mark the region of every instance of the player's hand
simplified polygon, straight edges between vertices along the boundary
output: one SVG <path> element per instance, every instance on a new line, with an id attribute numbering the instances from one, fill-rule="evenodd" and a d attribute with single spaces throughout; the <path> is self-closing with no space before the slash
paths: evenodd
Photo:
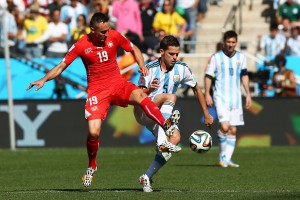
<path id="1" fill-rule="evenodd" d="M 149 75 L 149 71 L 147 67 L 145 66 L 140 66 L 138 70 L 138 72 L 144 75 L 145 76 Z"/>
<path id="2" fill-rule="evenodd" d="M 206 115 L 204 117 L 204 122 L 207 127 L 211 129 L 214 119 L 210 114 Z"/>
<path id="3" fill-rule="evenodd" d="M 205 98 L 207 106 L 211 106 L 209 107 L 213 106 L 213 102 L 212 98 L 210 94 L 205 94 Z"/>
<path id="4" fill-rule="evenodd" d="M 36 91 L 43 87 L 45 82 L 46 81 L 39 80 L 31 83 L 30 84 L 26 90 L 30 90 L 33 86 L 37 86 Z"/>
<path id="5" fill-rule="evenodd" d="M 250 109 L 250 108 L 252 104 L 252 100 L 250 95 L 247 95 L 246 98 L 246 103 L 245 107 L 246 109 Z"/>

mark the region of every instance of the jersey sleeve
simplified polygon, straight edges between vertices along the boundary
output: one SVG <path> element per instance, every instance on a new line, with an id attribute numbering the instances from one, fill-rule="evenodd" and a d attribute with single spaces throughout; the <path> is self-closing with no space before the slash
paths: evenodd
<path id="1" fill-rule="evenodd" d="M 133 47 L 133 45 L 130 40 L 129 40 L 124 36 L 118 32 L 114 32 L 116 33 L 116 37 L 119 45 L 121 48 L 127 52 L 131 52 Z"/>
<path id="2" fill-rule="evenodd" d="M 68 52 L 65 57 L 64 57 L 62 61 L 68 65 L 70 65 L 79 55 L 79 47 L 80 49 L 79 45 L 80 46 L 78 42 L 74 44 L 70 47 L 70 48 Z"/>
<path id="3" fill-rule="evenodd" d="M 183 83 L 191 87 L 195 87 L 197 83 L 196 79 L 190 68 L 187 66 L 185 66 L 185 70 L 184 71 L 182 83 Z"/>
<path id="4" fill-rule="evenodd" d="M 211 58 L 208 66 L 205 73 L 208 75 L 213 76 L 215 74 L 216 66 L 216 57 L 215 55 L 217 54 L 213 54 Z"/>

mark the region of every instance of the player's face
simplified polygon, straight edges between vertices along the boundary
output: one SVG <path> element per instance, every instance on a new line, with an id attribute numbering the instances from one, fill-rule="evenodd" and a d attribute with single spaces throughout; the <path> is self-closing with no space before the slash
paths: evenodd
<path id="1" fill-rule="evenodd" d="M 173 46 L 169 46 L 167 50 L 160 49 L 161 57 L 163 63 L 164 61 L 164 63 L 166 67 L 166 68 L 170 68 L 173 67 L 177 59 L 180 52 L 180 47 Z"/>
<path id="2" fill-rule="evenodd" d="M 108 33 L 110 29 L 110 27 L 109 22 L 102 22 L 97 24 L 93 27 L 91 27 L 91 30 L 93 41 L 100 43 L 104 43 L 108 35 Z"/>
<path id="3" fill-rule="evenodd" d="M 227 38 L 224 42 L 224 50 L 230 54 L 231 53 L 233 53 L 237 44 L 237 38 L 235 37 L 230 37 L 232 38 Z"/>

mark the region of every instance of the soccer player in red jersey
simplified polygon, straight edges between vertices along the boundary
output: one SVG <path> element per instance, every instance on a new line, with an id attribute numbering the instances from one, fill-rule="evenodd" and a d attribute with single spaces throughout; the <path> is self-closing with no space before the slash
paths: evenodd
<path id="1" fill-rule="evenodd" d="M 110 105 L 115 105 L 125 107 L 129 105 L 140 105 L 149 117 L 163 127 L 168 136 L 173 133 L 178 122 L 179 116 L 172 115 L 166 121 L 159 109 L 139 87 L 121 77 L 120 70 L 117 64 L 117 48 L 120 47 L 128 52 L 132 52 L 139 67 L 139 72 L 145 75 L 149 73 L 148 69 L 145 67 L 143 58 L 140 50 L 127 39 L 118 32 L 110 29 L 108 18 L 103 13 L 95 13 L 92 17 L 90 23 L 91 32 L 80 39 L 71 47 L 62 62 L 49 71 L 44 77 L 31 83 L 27 89 L 28 90 L 37 85 L 36 91 L 42 88 L 46 82 L 53 79 L 58 76 L 79 56 L 82 60 L 86 69 L 88 82 L 87 93 L 87 99 L 85 107 L 85 116 L 88 122 L 87 150 L 89 161 L 89 165 L 85 173 L 82 178 L 83 185 L 87 187 L 91 185 L 97 167 L 96 158 L 99 146 L 99 139 L 101 126 L 102 122 L 106 117 Z"/>

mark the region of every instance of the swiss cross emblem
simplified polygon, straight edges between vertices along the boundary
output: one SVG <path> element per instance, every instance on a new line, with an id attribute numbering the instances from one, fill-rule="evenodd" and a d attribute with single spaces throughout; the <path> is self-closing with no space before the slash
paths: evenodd
<path id="1" fill-rule="evenodd" d="M 108 41 L 108 46 L 110 49 L 113 45 L 113 42 L 111 41 L 109 43 Z"/>

